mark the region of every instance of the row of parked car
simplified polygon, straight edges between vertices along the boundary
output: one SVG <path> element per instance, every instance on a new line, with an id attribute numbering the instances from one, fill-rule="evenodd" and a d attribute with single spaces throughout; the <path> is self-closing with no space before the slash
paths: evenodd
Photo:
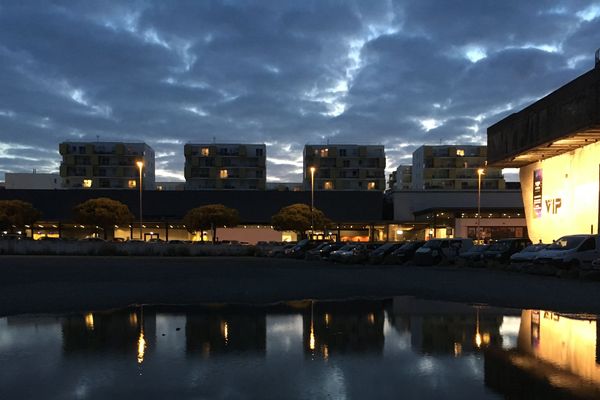
<path id="1" fill-rule="evenodd" d="M 455 238 L 447 239 L 432 239 L 428 241 L 416 241 L 377 243 L 355 243 L 321 242 L 306 239 L 299 242 L 274 249 L 268 256 L 315 260 L 324 260 L 343 263 L 396 264 L 410 262 L 419 265 L 434 265 L 442 262 L 459 263 L 468 266 L 479 267 L 491 264 L 509 264 L 525 266 L 532 264 L 549 264 L 562 268 L 572 268 L 583 267 L 600 268 L 600 235 L 567 235 L 549 244 L 533 244 L 529 239 L 521 238 L 504 239 L 483 245 L 475 245 L 472 239 Z"/>

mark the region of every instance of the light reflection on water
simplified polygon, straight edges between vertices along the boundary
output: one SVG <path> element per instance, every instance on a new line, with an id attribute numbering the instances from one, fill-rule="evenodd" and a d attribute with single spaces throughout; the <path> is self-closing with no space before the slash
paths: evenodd
<path id="1" fill-rule="evenodd" d="M 206 398 L 309 399 L 416 398 L 423 399 L 456 398 L 496 399 L 515 392 L 502 374 L 507 368 L 503 363 L 515 354 L 569 373 L 586 381 L 600 384 L 600 369 L 597 363 L 597 338 L 595 317 L 566 316 L 542 311 L 497 309 L 489 307 L 419 300 L 408 296 L 388 300 L 340 302 L 298 302 L 268 307 L 216 306 L 167 308 L 148 306 L 61 316 L 20 316 L 0 318 L 0 364 L 7 367 L 0 368 L 0 398 Z"/>

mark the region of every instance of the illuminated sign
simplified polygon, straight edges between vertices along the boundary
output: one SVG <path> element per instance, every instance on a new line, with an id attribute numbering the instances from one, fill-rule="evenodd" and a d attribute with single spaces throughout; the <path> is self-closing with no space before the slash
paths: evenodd
<path id="1" fill-rule="evenodd" d="M 542 169 L 537 169 L 533 171 L 533 214 L 534 218 L 541 218 L 542 214 Z"/>
<path id="2" fill-rule="evenodd" d="M 545 200 L 546 210 L 548 214 L 556 214 L 558 213 L 558 209 L 562 206 L 562 202 L 561 198 L 553 198 L 551 199 L 547 199 Z"/>

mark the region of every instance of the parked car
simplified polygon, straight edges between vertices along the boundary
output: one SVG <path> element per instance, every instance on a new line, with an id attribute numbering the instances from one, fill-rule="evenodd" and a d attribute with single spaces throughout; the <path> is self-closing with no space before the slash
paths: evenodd
<path id="1" fill-rule="evenodd" d="M 540 251 L 534 261 L 539 264 L 551 264 L 561 268 L 567 269 L 579 266 L 586 266 L 591 267 L 591 263 L 600 256 L 600 235 L 581 234 L 579 235 L 570 235 L 561 237 L 546 248 Z"/>
<path id="2" fill-rule="evenodd" d="M 544 249 L 549 245 L 543 244 L 539 244 L 534 244 L 526 247 L 522 250 L 514 254 L 510 257 L 510 264 L 531 263 L 537 257 L 539 252 Z"/>
<path id="3" fill-rule="evenodd" d="M 484 267 L 483 255 L 486 250 L 491 246 L 487 244 L 483 245 L 475 245 L 466 251 L 459 255 L 459 259 L 463 261 L 466 267 Z"/>
<path id="4" fill-rule="evenodd" d="M 402 264 L 412 259 L 417 249 L 424 245 L 427 242 L 420 240 L 416 241 L 412 241 L 406 242 L 401 246 L 392 252 L 387 256 L 383 262 L 385 264 Z"/>
<path id="5" fill-rule="evenodd" d="M 90 237 L 86 238 L 80 239 L 80 241 L 91 242 L 105 242 L 107 241 L 101 238 L 95 237 Z"/>
<path id="6" fill-rule="evenodd" d="M 269 251 L 267 254 L 270 257 L 274 257 L 278 258 L 280 257 L 284 257 L 288 251 L 292 249 L 295 245 L 295 243 L 293 244 L 287 244 L 283 246 L 277 247 Z"/>
<path id="7" fill-rule="evenodd" d="M 532 244 L 530 240 L 526 238 L 514 238 L 510 239 L 501 239 L 491 244 L 483 253 L 483 259 L 486 261 L 496 261 L 502 263 L 508 263 L 512 255 L 519 252 Z"/>
<path id="8" fill-rule="evenodd" d="M 330 256 L 331 253 L 335 251 L 340 249 L 348 243 L 342 242 L 338 242 L 336 243 L 332 243 L 324 247 L 320 250 L 319 251 L 319 255 L 322 260 L 328 260 Z"/>
<path id="9" fill-rule="evenodd" d="M 455 239 L 432 239 L 430 240 L 416 251 L 413 259 L 416 265 L 420 265 L 425 266 L 438 264 L 443 260 L 447 260 L 450 262 L 454 262 L 460 254 L 470 249 L 473 245 L 473 239 L 453 238 Z"/>
<path id="10" fill-rule="evenodd" d="M 323 242 L 316 247 L 306 252 L 305 257 L 308 260 L 320 259 L 321 257 L 321 250 L 332 244 L 329 242 Z"/>
<path id="11" fill-rule="evenodd" d="M 300 241 L 286 253 L 286 256 L 290 258 L 301 259 L 305 257 L 306 252 L 318 246 L 322 241 L 316 241 L 308 239 L 304 239 Z"/>
<path id="12" fill-rule="evenodd" d="M 349 243 L 330 253 L 328 259 L 328 260 L 333 261 L 341 261 L 343 258 L 348 257 L 352 254 L 352 250 L 357 246 L 357 243 Z"/>
<path id="13" fill-rule="evenodd" d="M 351 264 L 358 263 L 364 263 L 369 259 L 370 253 L 382 245 L 378 243 L 358 243 L 353 247 L 351 251 L 342 253 L 339 258 L 340 262 Z"/>
<path id="14" fill-rule="evenodd" d="M 171 244 L 184 244 L 187 242 L 183 240 L 169 240 L 168 243 Z"/>
<path id="15" fill-rule="evenodd" d="M 401 247 L 405 242 L 389 242 L 380 246 L 371 252 L 369 256 L 369 264 L 381 264 L 387 256 L 397 249 Z"/>

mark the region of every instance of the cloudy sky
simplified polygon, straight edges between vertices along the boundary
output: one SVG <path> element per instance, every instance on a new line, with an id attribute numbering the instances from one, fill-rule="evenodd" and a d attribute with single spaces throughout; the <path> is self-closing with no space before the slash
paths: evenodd
<path id="1" fill-rule="evenodd" d="M 300 181 L 303 145 L 309 143 L 385 144 L 389 170 L 409 161 L 411 152 L 421 144 L 458 143 L 485 143 L 486 127 L 594 67 L 593 53 L 600 44 L 600 2 L 579 0 L 547 1 L 502 0 L 327 1 L 323 0 L 221 1 L 130 1 L 126 2 L 22 1 L 0 1 L 0 180 L 6 172 L 59 170 L 58 142 L 69 140 L 104 140 L 145 141 L 156 150 L 158 180 L 183 180 L 183 144 L 187 142 L 258 142 L 267 144 L 269 180 Z"/>

